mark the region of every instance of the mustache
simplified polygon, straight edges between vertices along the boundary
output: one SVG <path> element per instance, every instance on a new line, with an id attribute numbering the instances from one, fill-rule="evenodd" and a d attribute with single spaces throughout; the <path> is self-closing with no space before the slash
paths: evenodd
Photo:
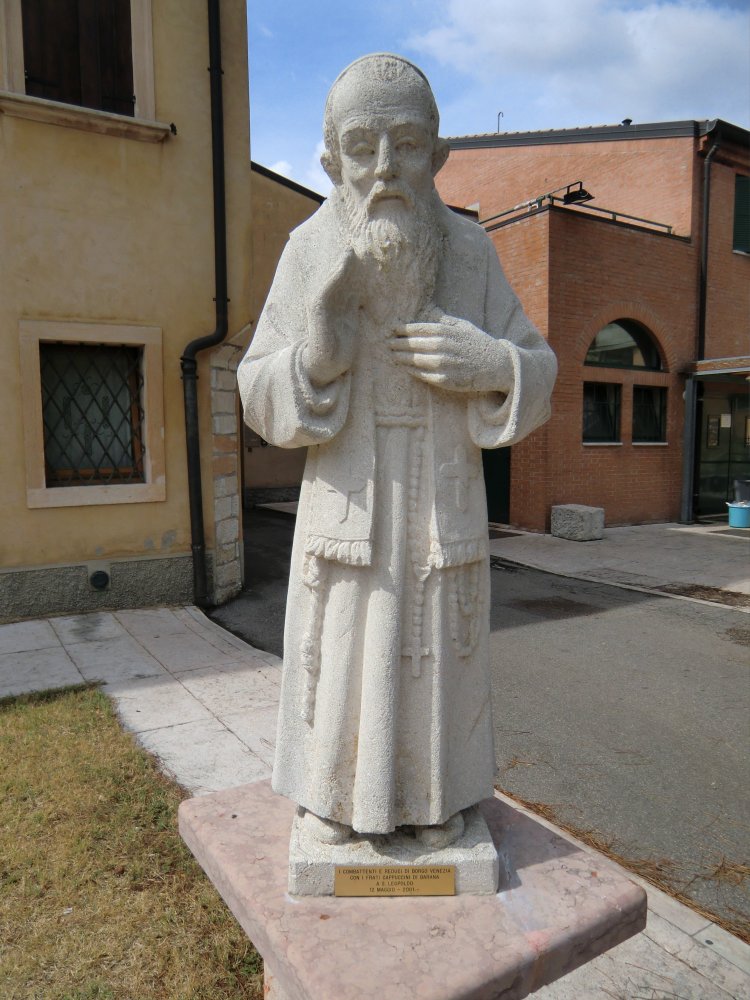
<path id="1" fill-rule="evenodd" d="M 413 209 L 415 206 L 415 201 L 413 193 L 405 186 L 397 182 L 386 184 L 379 180 L 373 187 L 367 201 L 367 211 L 369 215 L 373 208 L 379 201 L 394 199 L 400 199 L 408 208 Z"/>

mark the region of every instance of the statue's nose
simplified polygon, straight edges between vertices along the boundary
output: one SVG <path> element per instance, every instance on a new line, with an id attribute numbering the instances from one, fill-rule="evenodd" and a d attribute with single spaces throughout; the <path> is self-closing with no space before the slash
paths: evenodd
<path id="1" fill-rule="evenodd" d="M 378 153 L 378 158 L 375 173 L 376 177 L 382 180 L 393 178 L 396 172 L 394 152 L 392 144 L 388 137 L 384 137 L 381 141 Z"/>

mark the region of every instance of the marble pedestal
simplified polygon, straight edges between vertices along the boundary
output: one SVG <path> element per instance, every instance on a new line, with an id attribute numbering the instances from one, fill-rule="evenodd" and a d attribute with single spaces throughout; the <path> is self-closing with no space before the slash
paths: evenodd
<path id="1" fill-rule="evenodd" d="M 645 928 L 646 894 L 617 869 L 562 838 L 498 798 L 479 804 L 498 850 L 500 877 L 498 894 L 410 898 L 291 897 L 287 892 L 289 837 L 296 807 L 261 782 L 185 801 L 178 810 L 181 835 L 262 956 L 272 984 L 271 995 L 279 1000 L 402 1000 L 407 997 L 441 1000 L 502 998 L 517 1000 L 562 976 Z"/>

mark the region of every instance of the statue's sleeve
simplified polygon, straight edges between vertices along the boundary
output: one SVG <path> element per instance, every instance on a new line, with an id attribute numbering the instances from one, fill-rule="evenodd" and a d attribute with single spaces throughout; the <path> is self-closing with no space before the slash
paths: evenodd
<path id="1" fill-rule="evenodd" d="M 487 279 L 485 303 L 485 331 L 502 343 L 513 371 L 513 385 L 507 396 L 502 392 L 490 392 L 470 401 L 468 410 L 469 432 L 474 443 L 483 448 L 494 448 L 510 445 L 520 440 L 550 418 L 550 399 L 557 371 L 557 363 L 553 351 L 525 315 L 519 301 L 505 277 L 492 244 L 487 239 Z"/>
<path id="2" fill-rule="evenodd" d="M 290 241 L 282 255 L 270 293 L 251 344 L 238 369 L 237 375 L 245 422 L 272 445 L 291 448 L 323 443 L 336 435 L 347 417 L 351 377 L 347 372 L 324 387 L 315 386 L 310 380 L 302 363 L 302 351 L 308 338 L 305 299 L 305 271 L 299 259 L 300 251 Z"/>

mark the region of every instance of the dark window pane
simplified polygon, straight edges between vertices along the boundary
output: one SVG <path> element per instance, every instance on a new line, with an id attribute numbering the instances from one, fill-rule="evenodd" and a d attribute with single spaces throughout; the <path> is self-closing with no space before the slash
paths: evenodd
<path id="1" fill-rule="evenodd" d="M 634 386 L 633 393 L 633 428 L 632 441 L 644 443 L 666 441 L 666 408 L 667 390 L 663 387 L 652 387 Z"/>
<path id="2" fill-rule="evenodd" d="M 620 438 L 620 404 L 621 388 L 619 384 L 599 383 L 584 383 L 583 410 L 583 442 L 618 442 Z"/>
<path id="3" fill-rule="evenodd" d="M 77 0 L 22 0 L 22 18 L 26 93 L 31 96 L 69 103 L 81 104 L 80 60 Z"/>
<path id="4" fill-rule="evenodd" d="M 652 370 L 661 370 L 661 361 L 658 349 L 647 330 L 639 324 L 631 320 L 620 320 L 608 324 L 599 332 L 592 342 L 585 358 L 585 364 L 610 367 L 644 368 Z"/>
<path id="5" fill-rule="evenodd" d="M 733 239 L 733 248 L 750 254 L 750 177 L 736 174 L 735 182 L 734 228 Z"/>
<path id="6" fill-rule="evenodd" d="M 129 115 L 134 114 L 130 0 L 22 0 L 24 55 L 27 94 L 73 104 Z"/>
<path id="7" fill-rule="evenodd" d="M 129 482 L 144 482 L 143 466 L 142 349 L 134 347 L 40 344 L 40 353 L 46 482 L 46 486 L 88 485 Z"/>

